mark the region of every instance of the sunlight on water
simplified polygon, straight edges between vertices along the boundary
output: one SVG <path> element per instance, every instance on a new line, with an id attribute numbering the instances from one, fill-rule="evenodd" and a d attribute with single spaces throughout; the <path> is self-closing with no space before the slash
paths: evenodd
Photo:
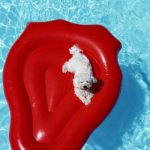
<path id="1" fill-rule="evenodd" d="M 100 127 L 97 128 L 91 136 L 83 148 L 83 150 L 149 150 L 150 144 L 150 70 L 150 52 L 150 33 L 149 29 L 150 25 L 150 4 L 148 0 L 101 0 L 103 1 L 95 0 L 27 0 L 1 0 L 0 3 L 0 90 L 0 150 L 10 150 L 8 137 L 9 131 L 9 123 L 10 119 L 9 110 L 3 93 L 2 76 L 3 66 L 7 55 L 10 48 L 14 42 L 23 31 L 27 23 L 33 21 L 46 21 L 60 18 L 77 23 L 84 24 L 101 24 L 108 28 L 122 43 L 123 47 L 119 55 L 119 61 L 123 74 L 123 81 L 121 94 L 115 107 L 109 116 Z"/>

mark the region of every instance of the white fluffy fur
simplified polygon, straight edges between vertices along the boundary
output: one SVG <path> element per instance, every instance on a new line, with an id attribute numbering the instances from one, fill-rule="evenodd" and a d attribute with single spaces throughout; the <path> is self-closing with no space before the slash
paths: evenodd
<path id="1" fill-rule="evenodd" d="M 92 84 L 97 82 L 97 81 L 93 75 L 92 68 L 90 62 L 87 57 L 83 54 L 81 49 L 76 45 L 73 45 L 69 50 L 70 54 L 72 54 L 72 56 L 69 60 L 65 62 L 62 68 L 63 73 L 66 73 L 67 71 L 73 73 L 74 75 L 73 81 L 74 89 L 76 96 L 86 105 L 88 105 L 90 103 L 93 96 L 94 95 L 92 91 Z"/>

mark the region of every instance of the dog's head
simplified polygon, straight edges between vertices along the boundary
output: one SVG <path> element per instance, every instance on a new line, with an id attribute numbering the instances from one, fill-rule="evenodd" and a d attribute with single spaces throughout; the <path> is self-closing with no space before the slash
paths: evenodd
<path id="1" fill-rule="evenodd" d="M 92 88 L 92 84 L 97 82 L 97 80 L 91 75 L 84 74 L 80 74 L 76 76 L 75 77 L 73 80 L 74 87 L 84 90 L 90 90 Z"/>

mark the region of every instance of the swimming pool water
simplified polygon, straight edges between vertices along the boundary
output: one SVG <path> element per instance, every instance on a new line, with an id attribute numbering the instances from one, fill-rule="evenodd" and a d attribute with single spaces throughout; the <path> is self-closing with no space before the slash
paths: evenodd
<path id="1" fill-rule="evenodd" d="M 119 54 L 119 61 L 123 74 L 123 81 L 121 94 L 116 105 L 111 113 L 103 123 L 95 130 L 86 143 L 83 148 L 83 150 L 150 150 L 150 66 L 150 19 L 150 0 L 81 0 L 5 0 L 0 0 L 0 150 L 10 150 L 9 141 L 8 139 L 10 118 L 9 111 L 3 92 L 2 78 L 3 66 L 7 55 L 10 48 L 14 42 L 22 32 L 28 22 L 35 21 L 47 21 L 55 19 L 65 19 L 76 23 L 85 24 L 101 24 L 108 28 L 122 43 L 123 48 Z"/>

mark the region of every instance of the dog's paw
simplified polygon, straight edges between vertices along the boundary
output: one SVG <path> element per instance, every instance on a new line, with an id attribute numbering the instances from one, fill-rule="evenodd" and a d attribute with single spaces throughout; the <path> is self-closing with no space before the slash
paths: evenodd
<path id="1" fill-rule="evenodd" d="M 67 62 L 65 63 L 64 64 L 62 68 L 62 72 L 65 73 L 68 71 L 67 68 Z"/>
<path id="2" fill-rule="evenodd" d="M 84 104 L 87 105 L 90 103 L 92 98 L 94 94 L 93 93 L 89 93 L 87 96 L 85 101 Z"/>
<path id="3" fill-rule="evenodd" d="M 87 96 L 82 96 L 80 97 L 81 101 L 85 104 L 83 105 L 87 105 L 91 102 L 91 98 L 93 97 Z"/>
<path id="4" fill-rule="evenodd" d="M 83 103 L 85 104 L 87 100 L 85 96 L 80 93 L 81 94 L 76 94 L 76 95 L 82 102 Z"/>
<path id="5" fill-rule="evenodd" d="M 86 101 L 88 100 L 84 101 L 84 103 L 86 106 L 92 101 Z"/>

